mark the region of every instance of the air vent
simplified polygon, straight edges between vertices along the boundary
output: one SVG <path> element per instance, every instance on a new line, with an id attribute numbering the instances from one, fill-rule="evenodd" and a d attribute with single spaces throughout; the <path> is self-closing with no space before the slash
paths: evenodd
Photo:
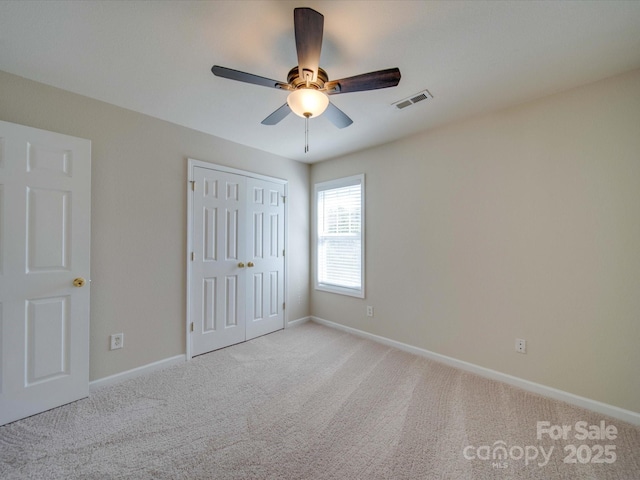
<path id="1" fill-rule="evenodd" d="M 398 101 L 393 103 L 392 106 L 397 110 L 402 110 L 422 101 L 433 98 L 429 91 L 425 89 L 421 92 L 419 92 L 407 98 Z"/>

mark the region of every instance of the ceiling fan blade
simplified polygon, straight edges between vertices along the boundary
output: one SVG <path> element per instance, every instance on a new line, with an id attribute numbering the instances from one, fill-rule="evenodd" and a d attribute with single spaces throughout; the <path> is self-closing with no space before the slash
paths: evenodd
<path id="1" fill-rule="evenodd" d="M 214 75 L 229 79 L 273 88 L 286 89 L 290 89 L 289 84 L 256 75 L 228 68 L 216 65 L 214 65 L 211 70 Z"/>
<path id="2" fill-rule="evenodd" d="M 335 126 L 341 129 L 346 127 L 352 124 L 353 120 L 337 107 L 333 103 L 329 102 L 328 106 L 323 115 L 327 117 Z"/>
<path id="3" fill-rule="evenodd" d="M 306 79 L 305 75 L 305 71 L 312 72 L 310 81 L 316 81 L 318 72 L 322 44 L 324 16 L 311 8 L 294 8 L 294 25 L 296 45 L 298 59 L 299 75 L 301 79 Z"/>
<path id="4" fill-rule="evenodd" d="M 274 125 L 278 123 L 286 117 L 291 111 L 291 110 L 287 103 L 276 110 L 261 122 L 264 125 Z"/>
<path id="5" fill-rule="evenodd" d="M 338 80 L 332 80 L 325 83 L 326 94 L 333 94 L 346 93 L 379 89 L 397 86 L 401 78 L 400 72 L 398 68 L 392 68 L 363 74 Z"/>

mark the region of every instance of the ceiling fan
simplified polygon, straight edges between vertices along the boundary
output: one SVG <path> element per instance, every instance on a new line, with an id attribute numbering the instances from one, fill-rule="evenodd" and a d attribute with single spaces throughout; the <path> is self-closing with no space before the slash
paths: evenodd
<path id="1" fill-rule="evenodd" d="M 397 67 L 358 75 L 338 80 L 330 80 L 327 74 L 319 65 L 322 44 L 324 16 L 311 8 L 294 8 L 294 26 L 298 65 L 290 70 L 287 77 L 287 83 L 216 65 L 211 68 L 213 75 L 225 78 L 278 89 L 286 90 L 290 92 L 286 103 L 264 119 L 261 123 L 265 125 L 275 125 L 285 118 L 291 111 L 306 119 L 318 116 L 326 111 L 327 118 L 338 128 L 344 128 L 353 123 L 352 119 L 330 102 L 327 95 L 331 95 L 393 87 L 399 84 L 401 75 Z"/>

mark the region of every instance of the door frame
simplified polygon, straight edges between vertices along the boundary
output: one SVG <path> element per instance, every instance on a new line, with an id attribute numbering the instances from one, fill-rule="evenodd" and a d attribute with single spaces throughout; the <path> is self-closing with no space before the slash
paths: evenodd
<path id="1" fill-rule="evenodd" d="M 288 181 L 284 179 L 273 177 L 200 160 L 189 158 L 187 160 L 188 175 L 187 190 L 187 240 L 186 263 L 186 287 L 187 291 L 185 331 L 186 337 L 186 358 L 188 362 L 192 358 L 191 345 L 191 333 L 190 329 L 191 319 L 191 284 L 193 241 L 192 235 L 193 223 L 194 167 L 198 167 L 221 172 L 234 174 L 280 184 L 284 186 L 284 248 L 286 253 L 288 233 L 287 225 L 288 211 L 288 204 L 286 201 L 288 194 Z M 283 302 L 287 302 L 288 268 L 287 254 L 284 255 L 284 271 Z M 285 307 L 283 314 L 284 318 L 284 328 L 288 328 L 288 312 Z"/>

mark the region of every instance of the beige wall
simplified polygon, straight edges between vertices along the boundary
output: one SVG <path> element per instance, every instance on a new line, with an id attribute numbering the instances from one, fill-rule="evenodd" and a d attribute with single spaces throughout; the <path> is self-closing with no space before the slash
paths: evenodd
<path id="1" fill-rule="evenodd" d="M 479 118 L 469 120 L 370 150 L 314 165 L 311 172 L 312 183 L 359 173 L 366 173 L 366 271 L 367 299 L 363 300 L 315 291 L 311 292 L 311 312 L 315 316 L 639 413 L 640 407 L 640 70 Z M 528 354 L 515 354 L 515 337 L 527 339 Z M 366 318 L 365 305 L 375 306 L 375 318 Z M 446 102 L 446 92 L 441 92 L 435 101 Z"/>
<path id="2" fill-rule="evenodd" d="M 309 166 L 275 156 L 111 105 L 0 72 L 0 119 L 6 121 L 89 139 L 92 143 L 92 203 L 91 380 L 96 379 L 185 353 L 186 269 L 186 235 L 187 157 L 286 179 L 289 183 L 288 222 L 288 269 L 287 314 L 290 321 L 309 315 L 308 258 Z M 125 349 L 108 351 L 109 334 L 125 333 Z"/>

